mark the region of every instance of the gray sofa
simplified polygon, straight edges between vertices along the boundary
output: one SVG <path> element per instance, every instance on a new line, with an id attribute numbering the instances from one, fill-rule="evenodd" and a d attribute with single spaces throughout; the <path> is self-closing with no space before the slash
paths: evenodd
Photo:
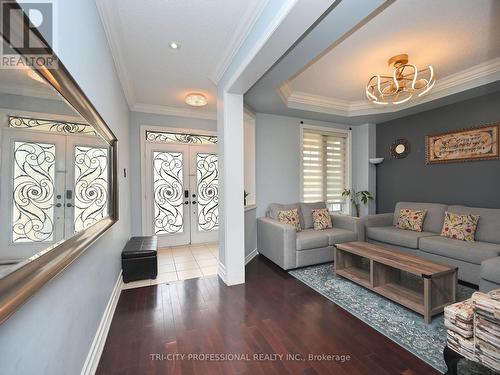
<path id="1" fill-rule="evenodd" d="M 333 261 L 334 257 L 334 244 L 364 239 L 364 225 L 360 219 L 351 217 L 331 214 L 333 229 L 313 230 L 312 210 L 318 208 L 326 208 L 325 203 L 296 203 L 287 205 L 277 204 L 271 204 L 265 217 L 257 219 L 257 244 L 259 253 L 271 260 L 285 270 L 326 262 Z M 293 226 L 279 222 L 278 217 L 280 211 L 298 208 L 302 231 L 297 232 Z"/>
<path id="2" fill-rule="evenodd" d="M 462 206 L 449 206 L 441 204 L 406 202 L 400 202 L 396 204 L 394 213 L 381 214 L 364 217 L 366 242 L 376 243 L 408 253 L 410 253 L 453 266 L 458 267 L 458 279 L 480 286 L 481 290 L 486 291 L 500 287 L 500 209 L 475 208 Z M 475 237 L 476 242 L 469 242 L 447 238 L 440 236 L 446 211 L 461 214 L 469 213 L 480 215 Z M 422 209 L 427 210 L 422 232 L 416 232 L 395 228 L 399 213 L 401 208 Z"/>

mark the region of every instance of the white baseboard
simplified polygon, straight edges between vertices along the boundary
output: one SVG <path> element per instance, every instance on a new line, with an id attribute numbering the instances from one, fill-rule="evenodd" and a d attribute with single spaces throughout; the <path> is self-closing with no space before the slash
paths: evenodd
<path id="1" fill-rule="evenodd" d="M 80 375 L 94 375 L 96 371 L 102 353 L 112 320 L 119 298 L 122 287 L 122 272 L 120 272 L 105 310 L 102 317 L 90 349 Z"/>
<path id="2" fill-rule="evenodd" d="M 258 253 L 257 248 L 256 248 L 245 257 L 245 265 L 247 265 L 254 257 L 258 255 Z"/>
<path id="3" fill-rule="evenodd" d="M 222 264 L 219 260 L 218 267 L 218 275 L 223 281 L 227 286 L 227 277 L 226 268 L 224 264 Z"/>

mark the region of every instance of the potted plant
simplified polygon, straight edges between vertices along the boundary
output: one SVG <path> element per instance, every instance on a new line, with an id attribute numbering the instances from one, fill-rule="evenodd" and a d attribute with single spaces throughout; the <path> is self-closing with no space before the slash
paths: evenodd
<path id="1" fill-rule="evenodd" d="M 346 198 L 349 197 L 356 210 L 356 217 L 360 217 L 360 207 L 361 203 L 362 203 L 366 205 L 371 201 L 375 199 L 374 198 L 370 192 L 365 190 L 363 191 L 356 192 L 356 190 L 354 189 L 345 189 L 342 194 L 342 197 Z"/>

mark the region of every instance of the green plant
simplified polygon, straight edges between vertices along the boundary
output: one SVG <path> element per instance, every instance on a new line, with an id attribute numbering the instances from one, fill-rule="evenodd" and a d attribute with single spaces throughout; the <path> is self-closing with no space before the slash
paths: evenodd
<path id="1" fill-rule="evenodd" d="M 349 198 L 353 205 L 354 205 L 356 212 L 356 217 L 360 217 L 360 207 L 361 203 L 367 205 L 370 201 L 375 200 L 373 196 L 370 192 L 366 190 L 357 192 L 353 189 L 345 189 L 342 194 L 342 197 L 347 198 Z"/>

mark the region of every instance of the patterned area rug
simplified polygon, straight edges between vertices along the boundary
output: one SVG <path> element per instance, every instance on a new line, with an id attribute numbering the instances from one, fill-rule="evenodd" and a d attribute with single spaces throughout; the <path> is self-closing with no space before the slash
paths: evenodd
<path id="1" fill-rule="evenodd" d="M 443 314 L 434 317 L 431 324 L 425 324 L 422 316 L 406 308 L 360 286 L 344 278 L 335 275 L 333 271 L 333 265 L 330 263 L 288 271 L 290 274 L 375 329 L 441 372 L 445 373 L 446 369 L 442 354 L 446 341 L 446 330 L 444 326 Z M 467 360 L 460 360 L 459 365 L 459 374 L 473 375 L 478 374 L 494 374 L 481 366 Z M 458 285 L 458 300 L 464 300 L 470 297 L 475 290 L 464 286 Z M 419 285 L 420 279 L 406 275 L 406 283 Z"/>

